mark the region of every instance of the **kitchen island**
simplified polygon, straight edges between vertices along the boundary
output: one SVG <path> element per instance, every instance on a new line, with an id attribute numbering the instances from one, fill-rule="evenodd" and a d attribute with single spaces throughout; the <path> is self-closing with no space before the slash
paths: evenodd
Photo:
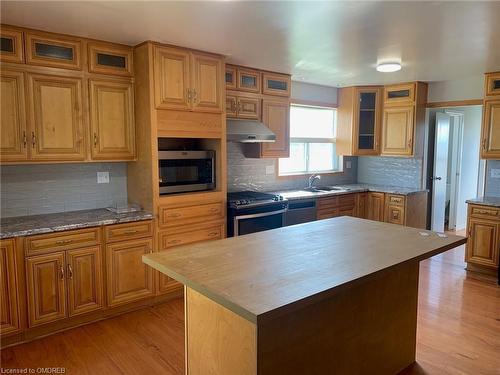
<path id="1" fill-rule="evenodd" d="M 142 256 L 144 262 L 185 285 L 186 348 L 186 374 L 395 374 L 415 361 L 419 261 L 465 243 L 465 238 L 457 236 L 440 236 L 433 232 L 349 217 L 339 217 L 244 236 L 181 247 L 170 251 Z"/>

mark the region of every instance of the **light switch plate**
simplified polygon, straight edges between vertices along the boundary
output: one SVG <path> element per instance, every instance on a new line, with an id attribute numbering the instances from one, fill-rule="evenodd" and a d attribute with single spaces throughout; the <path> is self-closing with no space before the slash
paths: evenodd
<path id="1" fill-rule="evenodd" d="M 273 174 L 275 173 L 275 169 L 274 165 L 269 165 L 271 166 L 266 166 L 266 174 L 269 175 Z"/>
<path id="2" fill-rule="evenodd" d="M 500 169 L 491 169 L 491 178 L 500 178 Z"/>
<path id="3" fill-rule="evenodd" d="M 346 169 L 350 169 L 352 164 L 352 162 L 350 161 L 346 161 L 345 165 Z"/>
<path id="4" fill-rule="evenodd" d="M 109 172 L 107 171 L 105 172 L 97 172 L 97 183 L 100 184 L 105 183 L 109 183 L 110 181 L 109 176 Z"/>

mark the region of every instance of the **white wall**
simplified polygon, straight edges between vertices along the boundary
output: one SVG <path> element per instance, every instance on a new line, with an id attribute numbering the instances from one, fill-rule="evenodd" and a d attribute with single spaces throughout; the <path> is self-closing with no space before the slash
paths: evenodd
<path id="1" fill-rule="evenodd" d="M 484 84 L 484 75 L 467 77 L 458 80 L 448 81 L 441 81 L 429 82 L 428 91 L 428 102 L 435 102 L 450 101 L 474 99 L 479 99 L 483 98 Z"/>
<path id="2" fill-rule="evenodd" d="M 292 81 L 291 92 L 291 99 L 321 102 L 323 103 L 336 104 L 337 102 L 337 88 L 306 83 L 304 82 Z"/>

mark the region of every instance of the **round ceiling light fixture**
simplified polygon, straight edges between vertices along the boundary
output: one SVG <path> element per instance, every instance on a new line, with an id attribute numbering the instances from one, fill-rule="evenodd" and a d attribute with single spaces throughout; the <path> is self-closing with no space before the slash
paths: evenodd
<path id="1" fill-rule="evenodd" d="M 394 63 L 382 63 L 377 65 L 376 69 L 377 71 L 386 73 L 395 72 L 401 70 L 402 67 L 400 63 L 392 62 Z"/>

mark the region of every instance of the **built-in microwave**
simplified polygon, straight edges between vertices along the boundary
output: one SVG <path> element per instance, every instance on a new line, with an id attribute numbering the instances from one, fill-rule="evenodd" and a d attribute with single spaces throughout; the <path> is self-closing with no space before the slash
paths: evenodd
<path id="1" fill-rule="evenodd" d="M 167 194 L 208 190 L 212 190 L 216 188 L 215 175 L 215 151 L 208 150 L 204 151 L 177 151 L 170 150 L 166 151 L 158 151 L 159 163 L 159 190 L 160 194 Z"/>

